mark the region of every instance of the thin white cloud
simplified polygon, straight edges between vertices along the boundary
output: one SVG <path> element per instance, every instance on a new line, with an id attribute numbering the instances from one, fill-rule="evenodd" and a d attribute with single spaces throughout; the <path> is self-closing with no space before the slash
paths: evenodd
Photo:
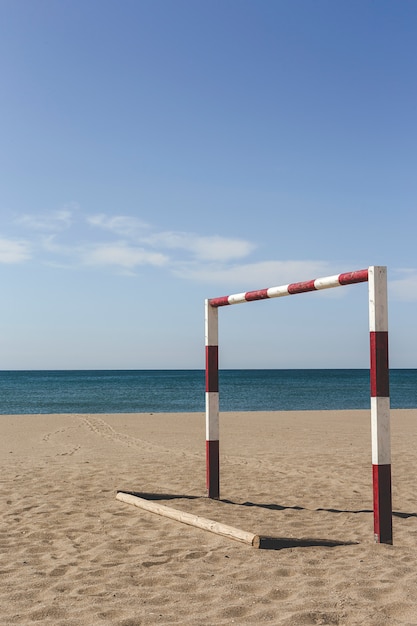
<path id="1" fill-rule="evenodd" d="M 64 246 L 56 242 L 56 234 L 50 234 L 41 237 L 40 242 L 41 248 L 47 252 L 52 253 L 64 254 L 73 253 L 73 249 L 68 246 Z"/>
<path id="2" fill-rule="evenodd" d="M 63 243 L 58 233 L 71 226 L 76 217 L 74 207 L 65 208 L 42 216 L 24 216 L 19 220 L 20 224 L 42 232 L 35 248 L 46 255 L 42 262 L 60 267 L 64 258 L 66 267 L 92 267 L 115 270 L 134 275 L 135 268 L 147 266 L 164 268 L 182 279 L 227 286 L 227 290 L 240 291 L 267 287 L 334 274 L 334 268 L 321 261 L 268 261 L 249 263 L 247 259 L 257 246 L 248 240 L 218 235 L 201 236 L 195 233 L 169 231 L 151 232 L 151 226 L 135 217 L 123 215 L 108 215 L 100 213 L 89 216 L 83 220 L 92 228 L 82 232 L 83 238 Z M 0 262 L 16 262 L 29 259 L 29 248 L 21 242 L 11 242 L 7 240 L 8 248 L 4 245 Z M 101 231 L 107 231 L 110 241 L 97 241 L 97 234 Z M 5 261 L 6 258 L 15 260 Z"/>
<path id="3" fill-rule="evenodd" d="M 129 269 L 144 265 L 161 266 L 165 265 L 168 261 L 167 257 L 160 253 L 150 252 L 141 248 L 129 245 L 124 242 L 118 242 L 111 244 L 98 244 L 84 251 L 82 258 L 83 263 L 87 265 L 100 266 L 111 266 Z"/>
<path id="4" fill-rule="evenodd" d="M 11 264 L 21 263 L 31 258 L 30 244 L 25 241 L 13 240 L 4 238 L 0 238 L 0 263 Z"/>
<path id="5" fill-rule="evenodd" d="M 224 284 L 236 289 L 243 288 L 247 290 L 264 288 L 283 285 L 302 280 L 309 280 L 333 274 L 335 273 L 325 261 L 269 261 L 236 265 L 229 267 L 217 264 L 204 265 L 186 264 L 175 265 L 174 273 L 182 278 L 208 283 Z"/>
<path id="6" fill-rule="evenodd" d="M 413 268 L 408 268 L 406 269 L 398 270 L 400 277 L 389 281 L 388 288 L 388 296 L 394 296 L 397 300 L 413 302 L 417 300 L 417 269 Z"/>
<path id="7" fill-rule="evenodd" d="M 82 247 L 73 245 L 63 244 L 59 242 L 56 234 L 50 234 L 41 237 L 38 243 L 39 250 L 41 250 L 49 256 L 43 258 L 43 263 L 46 265 L 57 268 L 68 269 L 76 267 L 80 265 L 80 258 L 83 251 Z"/>
<path id="8" fill-rule="evenodd" d="M 174 232 L 163 232 L 153 235 L 146 240 L 154 246 L 159 246 L 171 249 L 175 249 L 184 250 L 193 254 L 195 258 L 204 261 L 217 261 L 222 262 L 247 257 L 255 248 L 255 244 L 242 239 L 222 237 L 217 235 L 213 236 L 200 236 L 194 233 Z"/>
<path id="9" fill-rule="evenodd" d="M 166 231 L 149 234 L 150 225 L 134 217 L 120 215 L 110 216 L 103 214 L 97 214 L 87 217 L 87 223 L 91 226 L 105 230 L 119 236 L 132 240 L 145 247 L 150 246 L 157 249 L 182 250 L 192 254 L 195 259 L 206 261 L 219 261 L 223 262 L 246 257 L 256 248 L 254 244 L 242 239 L 219 236 L 201 236 L 194 233 Z"/>
<path id="10" fill-rule="evenodd" d="M 149 225 L 142 221 L 134 217 L 126 216 L 117 216 L 109 217 L 104 214 L 95 214 L 87 217 L 87 223 L 91 226 L 100 228 L 104 230 L 109 231 L 120 236 L 123 236 L 136 238 L 145 230 L 149 229 Z"/>
<path id="11" fill-rule="evenodd" d="M 42 232 L 55 232 L 64 230 L 70 227 L 73 222 L 73 208 L 68 207 L 58 210 L 44 213 L 40 215 L 32 215 L 26 214 L 17 219 L 17 223 L 31 230 Z"/>
<path id="12" fill-rule="evenodd" d="M 64 257 L 69 260 L 65 263 L 54 260 L 48 260 L 46 263 L 55 267 L 67 268 L 74 265 L 79 267 L 86 266 L 101 268 L 112 267 L 118 270 L 122 269 L 124 274 L 134 275 L 133 270 L 138 266 L 149 265 L 159 267 L 165 265 L 169 259 L 164 255 L 153 251 L 148 251 L 136 246 L 130 245 L 123 241 L 108 243 L 89 243 L 76 246 L 63 245 L 56 241 L 56 236 L 53 235 L 43 238 L 42 245 L 43 249 L 56 259 L 58 257 Z"/>

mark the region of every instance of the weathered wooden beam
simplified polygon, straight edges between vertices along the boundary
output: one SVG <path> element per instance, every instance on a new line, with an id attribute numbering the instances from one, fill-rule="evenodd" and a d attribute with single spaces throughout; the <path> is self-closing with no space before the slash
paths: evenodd
<path id="1" fill-rule="evenodd" d="M 124 492 L 118 491 L 115 499 L 135 506 L 145 510 L 198 528 L 248 544 L 256 548 L 260 548 L 260 536 L 205 518 L 192 514 L 177 510 L 167 506 Z"/>

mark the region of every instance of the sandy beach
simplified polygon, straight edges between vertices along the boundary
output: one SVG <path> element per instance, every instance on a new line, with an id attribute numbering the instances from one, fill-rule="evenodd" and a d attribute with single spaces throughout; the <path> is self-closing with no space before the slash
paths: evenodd
<path id="1" fill-rule="evenodd" d="M 0 415 L 1 507 L 0 550 L 0 624 L 38 624 L 71 626 L 166 624 L 205 625 L 266 623 L 290 626 L 328 624 L 389 626 L 417 624 L 417 483 L 414 468 L 416 464 L 417 410 L 392 411 L 393 532 L 394 546 L 375 544 L 373 532 L 370 411 L 230 413 L 221 414 L 221 501 L 205 498 L 205 437 L 204 414 Z M 165 505 L 272 539 L 263 550 L 147 512 L 116 499 L 117 490 L 134 492 Z"/>

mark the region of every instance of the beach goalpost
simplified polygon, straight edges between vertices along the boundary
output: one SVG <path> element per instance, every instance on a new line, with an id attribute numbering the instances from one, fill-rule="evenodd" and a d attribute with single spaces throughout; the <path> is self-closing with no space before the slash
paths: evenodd
<path id="1" fill-rule="evenodd" d="M 388 348 L 387 279 L 386 266 L 371 266 L 366 269 L 275 287 L 214 298 L 205 300 L 205 342 L 206 364 L 206 477 L 207 493 L 209 498 L 220 499 L 219 434 L 218 318 L 218 309 L 224 306 L 297 294 L 359 283 L 368 282 L 370 346 L 370 384 L 373 496 L 374 530 L 375 542 L 380 543 L 392 544 L 392 504 L 391 481 L 390 419 Z"/>

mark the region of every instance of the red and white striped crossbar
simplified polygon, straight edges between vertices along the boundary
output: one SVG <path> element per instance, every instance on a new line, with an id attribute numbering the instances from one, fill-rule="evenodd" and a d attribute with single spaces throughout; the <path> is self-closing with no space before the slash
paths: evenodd
<path id="1" fill-rule="evenodd" d="M 374 524 L 375 542 L 392 543 L 391 465 L 390 454 L 388 341 L 387 314 L 387 284 L 385 267 L 372 266 L 366 269 L 275 287 L 214 298 L 205 300 L 206 392 L 206 480 L 208 496 L 216 499 L 220 498 L 219 475 L 219 395 L 218 372 L 218 307 L 291 295 L 369 281 L 370 362 L 372 451 L 374 505 Z"/>
<path id="2" fill-rule="evenodd" d="M 213 298 L 208 301 L 211 307 L 217 307 L 271 298 L 280 297 L 312 291 L 336 287 L 356 283 L 364 282 L 368 281 L 368 269 L 361 270 L 317 279 L 264 289 L 215 298 Z"/>

